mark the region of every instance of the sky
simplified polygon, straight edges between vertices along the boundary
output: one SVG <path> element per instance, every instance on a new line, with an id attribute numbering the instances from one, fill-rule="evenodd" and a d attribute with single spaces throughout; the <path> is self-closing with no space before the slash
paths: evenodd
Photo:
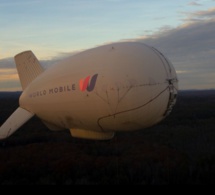
<path id="1" fill-rule="evenodd" d="M 52 64 L 77 52 L 108 43 L 123 41 L 136 41 L 145 43 L 154 47 L 161 51 L 172 63 L 176 70 L 178 77 L 180 90 L 195 89 L 215 89 L 215 0 L 182 0 L 178 1 L 166 0 L 78 0 L 0 0 L 0 91 L 21 91 L 21 87 L 15 66 L 14 60 L 14 56 L 19 53 L 26 50 L 32 50 L 45 68 Z"/>

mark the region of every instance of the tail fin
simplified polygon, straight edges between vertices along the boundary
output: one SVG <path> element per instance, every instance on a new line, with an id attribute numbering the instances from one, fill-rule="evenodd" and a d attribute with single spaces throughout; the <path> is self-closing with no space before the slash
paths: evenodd
<path id="1" fill-rule="evenodd" d="M 22 87 L 23 90 L 37 77 L 44 71 L 44 69 L 32 51 L 26 51 L 19 54 L 18 54 L 14 57 L 15 59 L 17 69 L 20 80 Z"/>

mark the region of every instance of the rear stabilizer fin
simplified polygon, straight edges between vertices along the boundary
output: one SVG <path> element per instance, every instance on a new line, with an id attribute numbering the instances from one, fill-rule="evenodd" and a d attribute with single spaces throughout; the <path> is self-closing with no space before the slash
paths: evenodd
<path id="1" fill-rule="evenodd" d="M 22 87 L 23 90 L 37 77 L 44 71 L 44 69 L 32 51 L 26 51 L 16 55 L 14 58 L 15 60 L 18 73 Z"/>
<path id="2" fill-rule="evenodd" d="M 35 115 L 34 114 L 20 107 L 18 107 L 14 112 L 5 122 L 0 128 L 0 140 L 8 137 L 12 134 L 17 130 L 31 118 Z"/>

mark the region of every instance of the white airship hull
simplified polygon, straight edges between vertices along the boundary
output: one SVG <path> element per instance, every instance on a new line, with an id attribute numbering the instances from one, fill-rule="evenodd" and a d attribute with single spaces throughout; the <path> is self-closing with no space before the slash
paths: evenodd
<path id="1" fill-rule="evenodd" d="M 170 92 L 170 88 L 174 88 L 174 94 L 177 94 L 177 80 L 175 71 L 172 65 L 157 51 L 143 44 L 137 43 L 119 43 L 100 47 L 89 50 L 76 55 L 68 59 L 64 62 L 56 65 L 43 73 L 33 81 L 29 87 L 25 90 L 20 99 L 20 106 L 34 113 L 45 122 L 55 125 L 60 128 L 67 129 L 78 129 L 107 132 L 123 131 L 127 130 L 129 131 L 141 129 L 151 126 L 165 118 L 165 113 L 168 107 Z M 92 89 L 82 89 L 85 81 Z M 169 83 L 170 80 L 175 82 Z"/>
<path id="2" fill-rule="evenodd" d="M 25 78 L 21 80 L 22 85 L 24 90 L 20 98 L 20 107 L 36 115 L 52 130 L 70 129 L 72 136 L 93 139 L 111 139 L 116 131 L 130 131 L 143 129 L 151 126 L 157 123 L 166 117 L 170 112 L 176 101 L 176 97 L 178 88 L 178 82 L 175 70 L 171 63 L 158 50 L 141 43 L 124 42 L 126 43 L 115 43 L 94 48 L 80 53 L 67 59 L 44 71 L 40 67 L 36 69 L 39 76 L 33 75 L 36 78 L 28 85 L 30 78 Z M 17 64 L 24 64 L 22 68 L 27 72 L 28 68 L 25 63 L 29 61 L 36 64 L 35 67 L 39 63 L 36 58 L 23 53 L 23 58 L 21 55 L 17 57 Z"/>

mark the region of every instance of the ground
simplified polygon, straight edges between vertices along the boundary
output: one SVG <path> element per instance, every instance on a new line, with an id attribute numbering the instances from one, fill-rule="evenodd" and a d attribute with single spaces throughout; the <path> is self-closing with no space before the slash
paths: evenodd
<path id="1" fill-rule="evenodd" d="M 55 132 L 49 131 L 38 118 L 34 117 L 8 139 L 0 142 L 0 185 L 11 184 L 69 184 L 139 184 L 143 185 L 170 184 L 215 184 L 215 90 L 206 90 L 204 91 L 180 91 L 177 102 L 170 115 L 163 121 L 155 126 L 141 131 L 121 133 L 117 133 L 115 137 L 109 141 L 92 141 L 79 139 L 71 137 L 69 131 Z M 1 125 L 18 106 L 18 101 L 19 93 L 0 93 L 0 109 L 1 113 L 0 118 Z"/>

